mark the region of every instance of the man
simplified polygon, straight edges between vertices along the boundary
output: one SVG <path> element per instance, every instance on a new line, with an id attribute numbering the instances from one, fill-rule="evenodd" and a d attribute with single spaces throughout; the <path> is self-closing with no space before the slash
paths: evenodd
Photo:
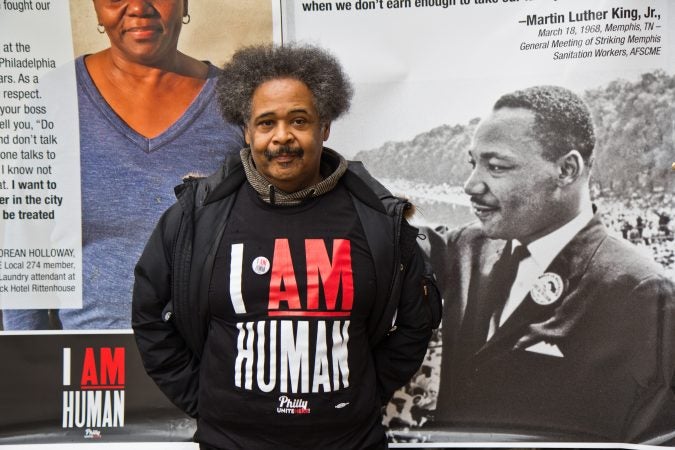
<path id="1" fill-rule="evenodd" d="M 238 52 L 225 67 L 218 86 L 221 111 L 226 119 L 243 125 L 247 146 L 211 177 L 189 181 L 177 190 L 178 203 L 163 216 L 136 268 L 132 323 L 146 370 L 174 403 L 199 420 L 195 439 L 205 448 L 386 448 L 380 407 L 419 368 L 431 334 L 431 311 L 427 302 L 422 256 L 415 242 L 417 231 L 402 218 L 411 205 L 390 196 L 362 168 L 322 145 L 329 135 L 331 122 L 348 109 L 352 90 L 336 59 L 314 47 L 254 47 Z"/>
<path id="2" fill-rule="evenodd" d="M 664 430 L 675 430 L 675 403 L 671 385 L 675 368 L 675 288 L 658 267 L 622 240 L 610 237 L 592 207 L 589 190 L 589 174 L 593 160 L 594 132 L 588 107 L 574 93 L 560 87 L 542 86 L 507 94 L 498 100 L 490 116 L 478 125 L 469 154 L 473 170 L 464 187 L 479 222 L 445 234 L 430 234 L 428 245 L 444 298 L 443 357 L 437 419 L 440 425 L 477 427 L 491 431 L 522 432 L 551 438 L 616 441 L 641 439 Z"/>

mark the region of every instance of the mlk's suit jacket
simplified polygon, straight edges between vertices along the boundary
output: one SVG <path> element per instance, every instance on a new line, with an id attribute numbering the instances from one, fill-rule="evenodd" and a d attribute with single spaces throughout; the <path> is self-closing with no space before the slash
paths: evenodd
<path id="1" fill-rule="evenodd" d="M 557 301 L 547 307 L 535 303 L 529 295 L 489 341 L 470 349 L 471 334 L 477 317 L 487 317 L 480 311 L 490 288 L 491 270 L 500 257 L 505 241 L 488 239 L 477 224 L 446 233 L 430 232 L 426 245 L 444 297 L 443 340 L 443 358 L 438 405 L 435 416 L 438 425 L 473 426 L 499 431 L 529 430 L 534 433 L 559 434 L 582 440 L 629 441 L 643 439 L 649 434 L 675 430 L 675 399 L 673 389 L 675 365 L 675 289 L 673 281 L 665 277 L 659 267 L 626 242 L 610 236 L 596 216 L 557 256 L 546 271 L 558 274 L 564 280 L 564 291 Z M 563 356 L 525 350 L 541 342 L 557 346 Z"/>

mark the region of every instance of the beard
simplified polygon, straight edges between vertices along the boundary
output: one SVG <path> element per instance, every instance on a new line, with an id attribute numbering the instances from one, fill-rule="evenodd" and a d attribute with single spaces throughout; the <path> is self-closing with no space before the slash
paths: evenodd
<path id="1" fill-rule="evenodd" d="M 304 150 L 302 148 L 298 147 L 293 148 L 287 145 L 280 146 L 278 150 L 274 151 L 267 149 L 264 152 L 264 156 L 270 161 L 275 158 L 281 156 L 293 156 L 297 157 L 302 158 L 304 154 Z"/>

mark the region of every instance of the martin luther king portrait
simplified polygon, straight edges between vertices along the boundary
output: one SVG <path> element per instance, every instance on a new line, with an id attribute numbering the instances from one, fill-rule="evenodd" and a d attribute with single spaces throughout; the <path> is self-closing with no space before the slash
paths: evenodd
<path id="1" fill-rule="evenodd" d="M 498 431 L 517 430 L 534 434 L 567 436 L 574 440 L 622 442 L 641 441 L 653 435 L 675 431 L 675 398 L 673 390 L 675 366 L 675 286 L 657 265 L 622 239 L 609 235 L 591 201 L 589 179 L 593 166 L 595 137 L 588 106 L 570 90 L 552 86 L 538 86 L 504 95 L 496 102 L 490 115 L 479 124 L 468 152 L 472 170 L 464 186 L 477 221 L 461 228 L 430 230 L 425 244 L 444 296 L 442 370 L 435 424 L 440 427 L 470 427 Z"/>

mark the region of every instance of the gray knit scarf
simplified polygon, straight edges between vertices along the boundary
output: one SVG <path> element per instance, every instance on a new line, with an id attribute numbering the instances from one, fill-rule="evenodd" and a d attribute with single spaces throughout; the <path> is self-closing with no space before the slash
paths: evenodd
<path id="1" fill-rule="evenodd" d="M 331 153 L 339 158 L 339 162 L 338 167 L 321 181 L 314 185 L 293 193 L 288 193 L 274 187 L 256 168 L 252 157 L 250 147 L 241 149 L 240 154 L 246 177 L 248 181 L 259 195 L 262 200 L 270 204 L 286 206 L 292 206 L 300 204 L 303 200 L 322 195 L 330 191 L 336 186 L 338 181 L 347 169 L 348 163 L 343 157 L 333 150 L 324 147 L 323 152 Z M 325 174 L 332 169 L 322 162 L 321 173 Z"/>

